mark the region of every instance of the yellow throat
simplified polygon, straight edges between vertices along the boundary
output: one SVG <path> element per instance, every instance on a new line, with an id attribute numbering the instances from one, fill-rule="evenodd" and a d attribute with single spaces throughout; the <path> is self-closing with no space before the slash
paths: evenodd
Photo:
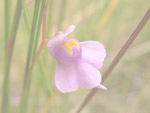
<path id="1" fill-rule="evenodd" d="M 78 50 L 79 46 L 78 43 L 73 39 L 69 39 L 69 42 L 64 44 L 62 47 L 64 47 L 67 52 L 71 54 L 72 54 L 72 48 L 73 46 L 77 48 Z"/>

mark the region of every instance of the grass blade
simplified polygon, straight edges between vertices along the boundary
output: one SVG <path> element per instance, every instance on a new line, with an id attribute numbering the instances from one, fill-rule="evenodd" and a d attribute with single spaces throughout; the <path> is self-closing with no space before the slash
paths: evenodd
<path id="1" fill-rule="evenodd" d="M 49 9 L 48 8 L 49 12 L 47 20 L 46 31 L 46 37 L 48 38 L 51 27 L 52 19 L 53 5 L 54 7 L 53 2 L 54 4 L 54 0 L 50 0 Z"/>
<path id="2" fill-rule="evenodd" d="M 25 4 L 25 0 L 21 0 L 21 4 L 23 9 L 25 21 L 27 26 L 30 31 L 31 27 L 31 24 L 30 23 L 31 21 L 29 15 L 28 11 L 29 13 L 28 9 L 27 9 Z"/>
<path id="3" fill-rule="evenodd" d="M 29 91 L 30 85 L 30 81 L 31 81 L 30 79 L 27 85 L 26 82 L 29 74 L 29 70 L 30 66 L 35 54 L 37 46 L 39 36 L 41 25 L 42 20 L 43 8 L 45 4 L 45 1 L 47 0 L 36 0 L 35 2 L 35 6 L 33 19 L 31 31 L 29 46 L 28 51 L 28 55 L 27 59 L 25 72 L 24 85 L 21 99 L 18 111 L 16 112 L 22 113 L 26 113 L 27 111 L 27 106 Z"/>
<path id="4" fill-rule="evenodd" d="M 35 4 L 34 16 L 33 19 L 31 33 L 30 38 L 30 42 L 28 52 L 27 62 L 26 66 L 25 77 L 25 82 L 29 71 L 29 68 L 30 66 L 36 51 L 37 45 L 38 40 L 41 26 L 41 22 L 42 18 L 43 7 L 45 3 L 45 0 L 41 1 L 43 0 L 37 0 Z"/>
<path id="5" fill-rule="evenodd" d="M 144 16 L 138 25 L 130 36 L 126 43 L 125 43 L 121 49 L 113 60 L 112 62 L 106 71 L 103 76 L 103 80 L 102 83 L 106 80 L 115 67 L 119 62 L 120 60 L 123 56 L 127 50 L 134 41 L 147 22 L 149 20 L 150 16 L 150 8 L 149 8 Z M 98 90 L 99 89 L 92 89 L 90 93 L 88 94 L 79 108 L 76 113 L 80 113 L 82 110 L 88 103 L 96 93 Z"/>
<path id="6" fill-rule="evenodd" d="M 49 92 L 51 95 L 52 99 L 53 99 L 56 106 L 56 111 L 59 112 L 60 110 L 60 109 L 56 101 L 56 98 L 50 83 L 48 79 L 48 76 L 46 70 L 42 61 L 40 57 L 39 60 L 39 65 L 42 72 L 44 76 L 44 78 L 47 84 L 46 84 L 48 87 Z M 46 11 L 47 13 L 47 9 L 49 2 L 48 0 L 45 6 L 43 14 L 44 13 L 46 13 L 44 14 L 43 18 L 43 37 L 45 37 L 45 31 L 46 19 L 46 15 L 45 14 L 47 14 Z M 27 22 L 28 20 L 26 18 L 29 17 L 29 13 L 27 11 L 25 14 L 25 19 L 26 23 L 30 25 L 27 26 L 32 26 L 31 25 L 31 22 L 29 22 L 31 21 Z M 50 12 L 49 17 L 49 22 L 51 22 L 51 14 Z M 37 102 L 37 96 L 35 99 L 34 106 Z M 52 7 L 53 1 L 53 0 L 52 0 L 50 4 Z M 21 5 L 25 6 L 25 4 L 24 3 Z M 37 88 L 38 91 L 36 92 L 39 92 L 39 88 Z M 29 31 L 31 29 L 28 27 Z M 36 109 L 31 110 L 33 111 Z M 51 9 L 52 9 L 53 8 L 48 8 Z M 28 9 L 23 9 L 26 10 Z M 50 10 L 51 13 L 52 11 Z M 25 8 L 27 7 L 23 7 Z"/>
<path id="7" fill-rule="evenodd" d="M 7 50 L 9 37 L 10 31 L 10 24 L 11 10 L 11 0 L 4 0 L 4 22 L 5 36 L 5 56 L 7 56 Z"/>
<path id="8" fill-rule="evenodd" d="M 2 113 L 10 113 L 10 81 L 9 83 L 10 79 L 10 71 L 12 58 L 13 52 L 14 47 L 15 43 L 16 36 L 19 24 L 22 7 L 21 6 L 20 0 L 18 0 L 17 3 L 16 9 L 15 13 L 12 27 L 10 37 L 10 41 L 8 47 L 6 63 L 6 65 L 4 77 L 3 87 L 2 96 Z"/>
<path id="9" fill-rule="evenodd" d="M 44 66 L 44 64 L 41 59 L 42 58 L 39 58 L 39 62 L 41 70 L 43 74 L 42 76 L 44 77 L 44 81 L 46 81 L 46 85 L 48 86 L 48 90 L 51 95 L 52 99 L 50 100 L 53 100 L 56 106 L 56 113 L 60 113 L 60 108 L 57 102 L 56 97 L 51 85 L 49 80 L 48 75 Z"/>

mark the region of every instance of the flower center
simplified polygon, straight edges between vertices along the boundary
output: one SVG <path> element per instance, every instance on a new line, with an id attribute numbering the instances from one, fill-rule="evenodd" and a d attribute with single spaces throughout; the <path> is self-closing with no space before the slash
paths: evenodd
<path id="1" fill-rule="evenodd" d="M 79 46 L 77 42 L 73 39 L 69 39 L 69 42 L 64 44 L 62 47 L 64 47 L 67 52 L 71 54 L 72 54 L 72 47 L 74 47 L 78 49 L 79 49 Z"/>

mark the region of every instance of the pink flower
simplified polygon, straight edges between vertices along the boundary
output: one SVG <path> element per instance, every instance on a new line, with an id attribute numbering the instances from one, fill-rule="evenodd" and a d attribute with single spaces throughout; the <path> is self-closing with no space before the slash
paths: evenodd
<path id="1" fill-rule="evenodd" d="M 73 31 L 75 27 L 73 26 L 75 25 L 70 25 L 66 31 L 57 33 L 55 37 L 50 40 L 49 41 L 47 45 L 49 51 L 52 56 L 56 59 L 58 63 L 56 69 L 55 78 L 55 82 L 57 87 L 60 91 L 64 93 L 69 92 L 76 91 L 79 87 L 87 89 L 96 88 L 100 88 L 106 90 L 107 88 L 100 84 L 102 79 L 99 70 L 102 67 L 104 59 L 105 59 L 106 53 L 104 46 L 100 43 L 96 41 L 88 41 L 80 42 L 76 39 L 72 37 L 70 38 L 67 37 L 67 35 Z"/>

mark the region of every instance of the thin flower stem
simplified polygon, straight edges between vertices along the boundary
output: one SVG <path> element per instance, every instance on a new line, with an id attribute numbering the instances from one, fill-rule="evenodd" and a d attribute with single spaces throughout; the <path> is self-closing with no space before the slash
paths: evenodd
<path id="1" fill-rule="evenodd" d="M 55 103 L 56 107 L 56 113 L 60 113 L 60 107 L 57 102 L 56 98 L 55 93 L 52 88 L 50 83 L 48 75 L 44 66 L 44 64 L 41 59 L 40 57 L 39 59 L 40 67 L 43 73 L 42 77 L 44 78 L 48 88 L 49 93 L 50 93 L 53 98 L 49 98 L 48 101 L 52 101 L 50 102 L 48 102 L 44 107 L 43 109 L 46 109 L 44 111 L 49 109 L 50 107 L 50 105 L 48 103 L 54 102 L 52 103 Z M 46 108 L 46 106 L 47 106 L 47 107 Z M 43 110 L 42 109 L 42 111 L 43 111 Z M 45 111 L 45 113 L 46 113 L 46 112 Z"/>
<path id="2" fill-rule="evenodd" d="M 46 24 L 47 16 L 48 12 L 47 14 L 48 10 L 49 0 L 47 0 L 46 4 L 44 8 L 43 15 L 43 21 L 42 36 L 42 40 L 39 48 L 38 51 L 35 56 L 32 62 L 31 66 L 29 70 L 29 73 L 27 79 L 25 83 L 25 86 L 23 90 L 23 92 L 24 94 L 26 90 L 24 89 L 26 89 L 31 78 L 32 73 L 34 66 L 36 63 L 45 45 L 48 41 L 45 36 L 46 34 Z M 54 95 L 54 94 L 51 88 L 50 87 L 50 92 L 54 98 L 54 102 L 56 103 L 57 111 L 56 109 L 57 113 L 61 112 L 60 111 L 58 104 L 57 106 L 56 97 Z"/>
<path id="3" fill-rule="evenodd" d="M 27 79 L 25 82 L 25 85 L 23 89 L 23 93 L 21 94 L 27 94 L 26 93 L 26 90 L 28 87 L 27 83 L 28 84 L 29 83 L 31 76 L 34 66 L 36 63 L 38 59 L 38 58 L 40 55 L 45 45 L 48 41 L 47 39 L 46 41 L 45 34 L 46 32 L 45 31 L 47 16 L 48 7 L 49 3 L 49 0 L 47 0 L 47 2 L 44 8 L 43 13 L 43 21 L 42 36 L 42 40 L 39 48 L 38 51 L 35 56 L 33 60 L 30 68 L 29 71 Z M 52 89 L 50 86 L 51 85 L 47 85 L 49 86 L 50 95 L 51 94 L 53 98 L 53 100 L 56 105 L 57 111 L 56 109 L 57 113 L 61 112 L 60 111 L 60 109 L 56 101 L 56 98 Z M 40 62 L 41 60 L 40 66 L 41 66 L 43 71 L 44 71 L 44 74 L 47 78 L 48 76 L 45 70 L 44 70 L 45 68 L 44 69 L 41 59 Z M 48 84 L 49 84 L 48 79 L 46 79 Z M 22 101 L 24 97 L 23 95 L 22 95 Z"/>
<path id="4" fill-rule="evenodd" d="M 27 111 L 28 100 L 29 96 L 29 92 L 31 79 L 29 81 L 28 77 L 29 79 L 28 75 L 29 77 L 30 68 L 33 60 L 32 59 L 34 58 L 37 46 L 38 39 L 40 31 L 42 18 L 43 12 L 43 10 L 45 3 L 46 0 L 36 0 L 35 3 L 34 14 L 32 24 L 31 32 L 30 37 L 30 41 L 28 51 L 27 61 L 26 64 L 25 75 L 23 88 L 21 98 L 19 105 L 17 109 L 17 113 L 26 113 Z M 28 83 L 27 81 L 28 80 Z"/>
<path id="5" fill-rule="evenodd" d="M 25 84 L 27 85 L 31 77 L 31 74 L 33 70 L 34 66 L 38 59 L 38 58 L 40 55 L 43 49 L 43 48 L 47 42 L 47 38 L 46 40 L 45 35 L 46 31 L 45 33 L 46 22 L 47 12 L 49 1 L 50 0 L 47 0 L 47 2 L 44 8 L 43 17 L 43 26 L 42 30 L 43 28 L 42 33 L 42 40 L 39 48 L 38 51 L 35 56 L 32 62 L 31 67 L 30 67 L 28 76 L 27 80 Z"/>
<path id="6" fill-rule="evenodd" d="M 43 26 L 42 39 L 42 43 L 44 43 L 46 39 L 45 34 L 46 36 L 46 24 L 47 16 L 48 12 L 49 0 L 47 0 L 47 2 L 44 8 L 43 17 Z"/>
<path id="7" fill-rule="evenodd" d="M 115 57 L 114 59 L 108 68 L 105 72 L 103 76 L 102 84 L 106 79 L 107 79 L 115 67 L 123 56 L 127 50 L 134 41 L 140 32 L 146 24 L 150 17 L 150 8 L 149 8 L 140 22 L 133 32 L 130 36 L 127 41 L 123 46 L 116 56 Z M 86 97 L 83 101 L 81 105 L 80 104 L 79 109 L 78 108 L 76 113 L 80 113 L 83 109 L 90 101 L 94 95 L 95 95 L 98 90 L 99 89 L 92 89 L 91 91 Z"/>
<path id="8" fill-rule="evenodd" d="M 53 14 L 52 16 L 54 4 L 54 0 L 50 0 L 49 6 L 50 4 L 48 11 L 49 9 L 49 13 L 47 19 L 46 33 L 46 37 L 50 36 L 49 35 L 50 29 L 51 31 L 52 22 L 52 18 Z"/>
<path id="9" fill-rule="evenodd" d="M 45 46 L 46 43 L 42 42 L 44 43 L 41 43 L 41 44 L 38 51 L 35 56 L 31 65 L 30 70 L 29 68 L 29 73 L 26 81 L 25 84 L 26 85 L 28 85 L 28 83 L 31 77 L 34 66 L 36 63 L 38 59 L 38 58 L 40 55 L 42 51 L 44 46 Z M 26 87 L 27 86 L 25 86 L 25 87 Z"/>
<path id="10" fill-rule="evenodd" d="M 29 29 L 31 29 L 31 27 L 30 20 L 31 22 L 29 15 L 28 11 L 29 13 L 28 9 L 25 4 L 25 0 L 21 0 L 21 3 L 23 10 L 24 13 L 23 13 L 26 21 L 25 21 L 28 28 Z"/>
<path id="11" fill-rule="evenodd" d="M 25 75 L 24 81 L 26 81 L 29 71 L 30 66 L 31 64 L 31 60 L 32 62 L 33 58 L 35 55 L 36 50 L 39 36 L 39 34 L 41 26 L 42 17 L 44 4 L 45 4 L 45 0 L 41 1 L 42 0 L 39 0 L 35 1 L 34 16 L 33 14 L 32 26 L 31 31 L 29 44 L 28 51 L 27 60 L 26 62 Z"/>

